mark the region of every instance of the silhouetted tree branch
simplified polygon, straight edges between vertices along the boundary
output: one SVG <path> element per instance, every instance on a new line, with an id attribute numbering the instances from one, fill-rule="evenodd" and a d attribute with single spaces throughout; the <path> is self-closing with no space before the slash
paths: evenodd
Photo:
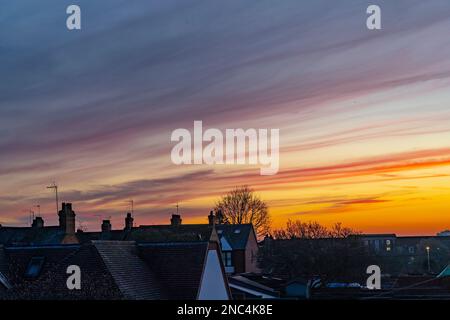
<path id="1" fill-rule="evenodd" d="M 222 212 L 223 223 L 236 224 L 241 224 L 252 223 L 258 236 L 260 237 L 264 236 L 269 232 L 270 226 L 270 217 L 266 203 L 258 197 L 250 187 L 245 186 L 235 188 L 222 197 L 215 205 L 215 210 Z"/>

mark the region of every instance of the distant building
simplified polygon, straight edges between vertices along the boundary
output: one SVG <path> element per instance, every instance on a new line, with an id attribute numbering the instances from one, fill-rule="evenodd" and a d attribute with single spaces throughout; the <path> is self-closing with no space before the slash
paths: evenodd
<path id="1" fill-rule="evenodd" d="M 436 234 L 438 235 L 436 236 L 449 237 L 450 237 L 450 230 L 445 230 Z"/>
<path id="2" fill-rule="evenodd" d="M 394 254 L 396 243 L 397 238 L 395 234 L 363 234 L 358 236 L 365 246 L 370 253 L 374 254 L 383 255 L 387 255 Z"/>
<path id="3" fill-rule="evenodd" d="M 226 272 L 232 274 L 239 273 L 258 272 L 260 271 L 257 265 L 258 251 L 258 243 L 252 224 L 234 225 L 226 225 L 216 225 L 215 228 L 219 237 Z"/>

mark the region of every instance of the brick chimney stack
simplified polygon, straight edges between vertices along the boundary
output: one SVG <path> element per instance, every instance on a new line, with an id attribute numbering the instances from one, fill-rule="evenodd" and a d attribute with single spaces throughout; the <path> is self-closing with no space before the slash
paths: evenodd
<path id="1" fill-rule="evenodd" d="M 211 209 L 209 216 L 208 214 L 208 220 L 210 226 L 211 224 L 211 226 L 215 224 L 215 222 L 216 218 L 214 213 Z"/>
<path id="2" fill-rule="evenodd" d="M 44 226 L 44 221 L 42 217 L 35 217 L 35 218 L 32 223 L 32 227 L 35 228 L 43 228 Z"/>
<path id="3" fill-rule="evenodd" d="M 111 232 L 112 226 L 110 220 L 103 220 L 101 227 L 102 234 L 103 233 L 107 233 Z"/>
<path id="4" fill-rule="evenodd" d="M 132 229 L 134 220 L 131 214 L 132 213 L 127 213 L 125 220 L 125 230 L 130 230 Z"/>
<path id="5" fill-rule="evenodd" d="M 224 224 L 224 216 L 221 209 L 219 209 L 218 211 L 217 209 L 216 218 L 216 223 L 219 224 Z"/>
<path id="6" fill-rule="evenodd" d="M 62 230 L 64 230 L 66 235 L 74 235 L 75 233 L 75 213 L 72 209 L 72 204 L 70 203 L 62 203 L 62 209 L 60 210 L 58 214 L 59 218 L 59 225 Z"/>
<path id="7" fill-rule="evenodd" d="M 172 227 L 173 226 L 178 226 L 182 224 L 182 220 L 180 215 L 178 214 L 173 214 L 171 219 L 170 219 Z"/>

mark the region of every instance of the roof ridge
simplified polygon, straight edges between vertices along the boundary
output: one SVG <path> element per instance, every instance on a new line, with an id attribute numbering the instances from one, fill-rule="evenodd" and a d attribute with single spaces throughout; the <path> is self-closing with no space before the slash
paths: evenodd
<path id="1" fill-rule="evenodd" d="M 136 241 L 132 240 L 91 240 L 91 241 L 93 245 L 102 244 L 121 245 L 135 245 L 136 243 Z"/>
<path id="2" fill-rule="evenodd" d="M 192 241 L 186 242 L 188 241 L 183 241 L 175 242 L 177 241 L 167 242 L 145 242 L 137 243 L 137 246 L 169 246 L 182 245 L 186 246 L 191 245 L 205 245 L 209 243 L 211 241 L 207 240 L 209 241 L 204 240 L 206 241 Z"/>

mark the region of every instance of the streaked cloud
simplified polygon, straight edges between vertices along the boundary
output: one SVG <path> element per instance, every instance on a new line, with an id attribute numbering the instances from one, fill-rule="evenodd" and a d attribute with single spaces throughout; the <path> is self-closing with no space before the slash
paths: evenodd
<path id="1" fill-rule="evenodd" d="M 450 6 L 447 0 L 378 1 L 383 10 L 383 31 L 371 32 L 365 29 L 365 9 L 371 1 L 361 0 L 300 2 L 295 0 L 250 2 L 234 0 L 219 3 L 203 0 L 128 1 L 112 0 L 107 2 L 79 0 L 83 16 L 82 32 L 68 32 L 65 28 L 65 8 L 71 1 L 23 1 L 2 4 L 0 38 L 0 121 L 0 221 L 26 221 L 24 210 L 39 202 L 46 217 L 53 220 L 52 195 L 44 187 L 52 181 L 59 182 L 64 200 L 75 202 L 80 216 L 93 229 L 97 223 L 96 214 L 110 215 L 119 221 L 129 198 L 136 199 L 139 218 L 144 224 L 166 218 L 179 200 L 184 203 L 185 221 L 200 219 L 214 203 L 217 196 L 235 185 L 251 184 L 272 203 L 275 220 L 282 222 L 286 214 L 300 211 L 315 212 L 315 208 L 304 208 L 302 195 L 298 195 L 297 211 L 277 203 L 301 189 L 318 197 L 329 191 L 336 201 L 329 207 L 364 210 L 364 205 L 393 213 L 392 205 L 407 206 L 397 198 L 386 200 L 377 197 L 388 189 L 416 188 L 415 194 L 428 193 L 429 187 L 438 188 L 449 173 L 450 149 L 450 42 L 448 38 Z M 281 172 L 273 177 L 260 177 L 257 169 L 249 167 L 176 167 L 170 161 L 170 132 L 178 127 L 191 128 L 194 120 L 201 120 L 211 128 L 262 127 L 281 128 Z M 362 184 L 367 191 L 365 195 L 355 193 Z M 442 204 L 441 194 L 428 196 Z M 444 214 L 442 206 L 436 209 L 436 215 Z M 372 226 L 368 221 L 362 228 Z"/>

